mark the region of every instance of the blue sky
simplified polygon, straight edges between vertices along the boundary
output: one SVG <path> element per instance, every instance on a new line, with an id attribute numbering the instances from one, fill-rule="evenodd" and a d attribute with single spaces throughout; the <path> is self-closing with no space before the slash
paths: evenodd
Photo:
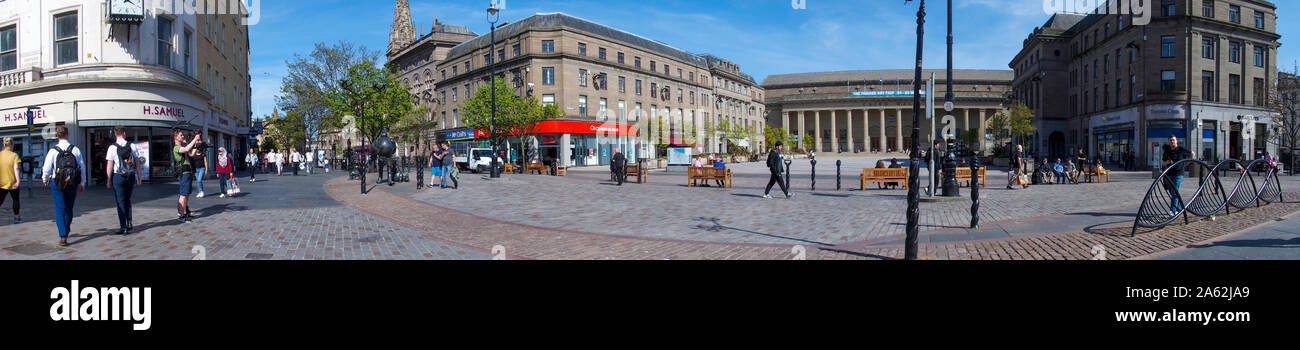
<path id="1" fill-rule="evenodd" d="M 905 5 L 903 0 L 803 0 L 806 9 L 794 9 L 791 0 L 659 0 L 655 1 L 591 0 L 508 0 L 500 19 L 514 21 L 539 12 L 562 12 L 609 25 L 695 53 L 710 53 L 738 63 L 744 72 L 761 82 L 768 75 L 792 73 L 863 69 L 907 69 L 913 66 L 915 51 L 915 19 L 917 0 Z M 297 53 L 307 55 L 317 42 L 351 41 L 377 51 L 385 51 L 394 11 L 394 0 L 261 0 L 261 21 L 251 27 L 253 95 L 253 117 L 269 116 L 285 70 L 285 62 Z M 1042 9 L 1042 0 L 954 0 L 955 67 L 967 69 L 1008 69 L 1007 64 L 1020 49 L 1024 38 L 1049 17 Z M 410 0 L 413 21 L 417 30 L 430 30 L 434 17 L 445 23 L 465 25 L 477 33 L 489 31 L 484 14 L 490 0 L 453 1 Z M 945 67 L 946 2 L 932 0 L 928 2 L 924 59 L 926 68 Z M 1279 11 L 1282 46 L 1279 69 L 1292 71 L 1300 49 L 1287 44 L 1290 35 L 1300 34 L 1300 22 L 1287 20 L 1291 12 L 1284 3 Z"/>

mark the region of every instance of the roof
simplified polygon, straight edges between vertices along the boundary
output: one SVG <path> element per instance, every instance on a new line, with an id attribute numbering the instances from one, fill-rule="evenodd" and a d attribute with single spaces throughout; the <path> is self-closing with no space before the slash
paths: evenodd
<path id="1" fill-rule="evenodd" d="M 605 25 L 563 13 L 556 12 L 535 14 L 497 29 L 503 33 L 497 36 L 506 39 L 533 30 L 559 28 L 570 28 L 605 37 L 615 41 L 623 43 L 686 62 L 702 68 L 708 68 L 704 59 L 699 56 L 663 43 Z M 447 60 L 459 58 L 489 45 L 491 39 L 488 34 L 484 34 L 454 47 L 448 54 Z"/>
<path id="2" fill-rule="evenodd" d="M 777 75 L 768 76 L 761 85 L 765 88 L 784 86 L 809 85 L 823 83 L 842 83 L 848 81 L 879 81 L 883 79 L 886 83 L 901 80 L 911 81 L 915 74 L 914 70 L 900 69 L 902 70 L 862 70 L 804 73 Z M 954 81 L 1003 81 L 1009 84 L 1013 80 L 1014 72 L 1010 70 L 978 70 L 957 69 L 953 71 Z M 933 73 L 937 81 L 944 81 L 946 74 L 946 70 L 928 69 L 922 72 L 923 78 L 929 78 Z"/>

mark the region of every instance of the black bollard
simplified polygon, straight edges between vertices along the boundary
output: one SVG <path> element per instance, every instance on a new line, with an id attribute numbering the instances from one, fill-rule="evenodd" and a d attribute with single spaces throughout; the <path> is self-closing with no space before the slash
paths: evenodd
<path id="1" fill-rule="evenodd" d="M 817 162 L 814 158 L 810 161 L 811 165 L 811 191 L 815 191 L 816 180 L 816 176 L 815 167 Z"/>
<path id="2" fill-rule="evenodd" d="M 979 229 L 979 205 L 980 207 L 979 194 L 980 186 L 979 181 L 978 172 L 981 167 L 978 154 L 973 154 L 971 162 L 971 181 L 972 187 L 971 191 L 972 195 L 971 220 L 971 229 Z"/>
<path id="3" fill-rule="evenodd" d="M 792 160 L 788 159 L 784 160 L 783 159 L 785 166 L 785 182 L 787 186 L 787 189 L 789 189 L 793 186 L 790 182 L 790 174 L 791 170 L 790 167 L 792 163 Z"/>
<path id="4" fill-rule="evenodd" d="M 837 159 L 836 164 L 836 169 L 837 185 L 836 190 L 839 191 L 842 189 L 841 182 L 841 169 L 842 161 Z"/>
<path id="5" fill-rule="evenodd" d="M 416 166 L 415 166 L 417 174 L 416 188 L 421 190 L 424 186 L 424 182 L 423 171 L 424 167 L 418 164 L 425 164 L 421 161 L 423 157 L 416 157 L 415 160 Z"/>

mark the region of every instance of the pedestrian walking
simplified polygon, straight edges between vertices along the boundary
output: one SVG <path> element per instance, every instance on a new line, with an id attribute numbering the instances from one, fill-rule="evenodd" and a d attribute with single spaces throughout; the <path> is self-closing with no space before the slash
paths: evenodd
<path id="1" fill-rule="evenodd" d="M 141 171 L 138 165 L 141 158 L 136 147 L 125 140 L 126 132 L 124 126 L 115 126 L 114 131 L 116 142 L 108 147 L 105 159 L 107 164 L 105 169 L 106 177 L 110 179 L 106 186 L 114 190 L 119 222 L 119 229 L 117 234 L 122 235 L 126 234 L 133 230 L 132 197 L 135 187 L 142 185 Z"/>
<path id="2" fill-rule="evenodd" d="M 1180 188 L 1184 177 L 1184 171 L 1185 165 L 1180 164 L 1174 167 L 1174 164 L 1186 159 L 1195 159 L 1196 153 L 1180 146 L 1178 138 L 1174 135 L 1170 135 L 1168 139 L 1169 144 L 1163 147 L 1162 164 L 1166 170 L 1167 174 L 1165 185 L 1171 199 L 1170 208 L 1170 215 L 1173 216 L 1183 209 L 1184 204 L 1179 193 Z"/>
<path id="3" fill-rule="evenodd" d="M 1011 154 L 1009 159 L 1008 180 L 1007 189 L 1013 189 L 1013 186 L 1019 185 L 1027 189 L 1028 185 L 1022 177 L 1023 167 L 1023 145 L 1016 145 L 1016 149 Z"/>
<path id="4" fill-rule="evenodd" d="M 615 179 L 618 186 L 622 186 L 624 181 L 626 168 L 625 166 L 626 158 L 619 148 L 615 148 L 613 156 L 612 156 L 610 165 L 612 174 Z"/>
<path id="5" fill-rule="evenodd" d="M 278 152 L 274 153 L 275 157 L 275 161 L 277 172 L 277 176 L 283 176 L 283 169 L 286 159 L 285 155 L 283 151 Z"/>
<path id="6" fill-rule="evenodd" d="M 206 155 L 207 149 L 193 148 L 190 152 L 191 163 L 195 170 L 195 183 L 198 191 L 197 198 L 205 198 L 205 193 L 203 183 L 204 178 L 207 174 L 206 169 L 208 165 L 208 160 Z M 197 134 L 195 138 L 199 138 Z"/>
<path id="7" fill-rule="evenodd" d="M 255 149 L 247 154 L 245 161 L 249 169 L 250 175 L 250 183 L 255 183 L 256 179 L 255 174 L 256 176 L 258 161 L 258 154 Z"/>
<path id="8" fill-rule="evenodd" d="M 289 156 L 289 164 L 292 168 L 293 172 L 293 176 L 299 176 L 299 169 L 301 166 L 302 159 L 302 155 L 296 150 L 296 147 L 292 148 Z"/>
<path id="9" fill-rule="evenodd" d="M 193 219 L 192 213 L 189 209 L 189 198 L 195 178 L 195 170 L 193 160 L 186 154 L 190 154 L 201 139 L 202 134 L 195 134 L 193 138 L 187 142 L 183 130 L 177 129 L 173 131 L 173 138 L 174 144 L 172 152 L 173 162 L 173 166 L 178 176 L 178 222 L 185 223 Z"/>
<path id="10" fill-rule="evenodd" d="M 73 208 L 77 195 L 84 191 L 87 178 L 84 159 L 80 150 L 68 141 L 68 126 L 60 125 L 56 129 L 57 144 L 47 152 L 43 163 L 42 178 L 44 184 L 50 186 L 59 238 L 58 245 L 67 246 L 67 239 L 73 219 Z"/>
<path id="11" fill-rule="evenodd" d="M 434 144 L 431 149 L 431 154 L 428 166 L 430 169 L 430 186 L 427 188 L 433 188 L 432 184 L 437 183 L 443 183 L 442 176 L 442 172 L 443 168 L 441 159 L 439 155 L 441 151 L 441 144 Z"/>
<path id="12" fill-rule="evenodd" d="M 227 153 L 225 147 L 218 148 L 217 157 L 217 161 L 216 172 L 221 191 L 219 198 L 225 198 L 228 196 L 233 196 L 234 192 L 233 184 L 231 182 L 233 173 L 234 163 L 233 159 Z"/>
<path id="13" fill-rule="evenodd" d="M 780 188 L 786 196 L 787 199 L 793 197 L 789 192 L 787 185 L 782 177 L 784 166 L 781 151 L 783 151 L 783 143 L 778 141 L 773 149 L 769 152 L 766 164 L 771 174 L 769 182 L 766 187 L 765 192 L 763 197 L 768 199 L 772 198 L 770 194 L 772 188 L 774 184 L 779 184 Z"/>
<path id="14" fill-rule="evenodd" d="M 12 151 L 13 147 L 13 142 L 12 138 L 7 137 L 3 139 L 3 149 L 0 149 L 0 205 L 4 204 L 6 196 L 10 198 L 12 203 L 13 223 L 18 224 L 24 223 L 20 215 L 19 189 L 21 184 L 20 171 L 19 167 L 21 163 L 20 159 L 16 153 Z"/>
<path id="15" fill-rule="evenodd" d="M 309 150 L 305 153 L 305 163 L 306 171 L 308 175 L 312 175 L 316 165 L 314 161 L 315 157 L 314 152 L 315 151 Z"/>
<path id="16" fill-rule="evenodd" d="M 442 184 L 443 188 L 447 188 L 446 183 L 449 178 L 453 184 L 453 189 L 458 189 L 458 173 L 456 170 L 455 154 L 448 141 L 443 141 L 441 146 L 442 152 L 441 162 L 443 166 L 442 172 L 443 176 Z"/>

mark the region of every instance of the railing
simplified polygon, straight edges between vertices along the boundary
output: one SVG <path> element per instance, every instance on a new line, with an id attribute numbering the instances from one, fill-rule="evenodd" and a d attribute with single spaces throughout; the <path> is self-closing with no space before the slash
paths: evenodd
<path id="1" fill-rule="evenodd" d="M 22 71 L 0 74 L 0 89 L 42 80 L 42 70 L 38 67 L 32 67 L 31 69 Z"/>
<path id="2" fill-rule="evenodd" d="M 1243 167 L 1238 160 L 1230 159 L 1213 166 L 1199 160 L 1187 159 L 1176 163 L 1164 170 L 1147 191 L 1134 222 L 1131 236 L 1136 236 L 1137 228 L 1142 227 L 1160 229 L 1182 216 L 1186 224 L 1190 222 L 1189 214 L 1204 217 L 1216 216 L 1220 211 L 1231 215 L 1232 207 L 1241 210 L 1253 205 L 1257 207 L 1282 200 L 1282 194 L 1276 168 L 1262 159 L 1253 161 Z M 1197 188 L 1191 196 L 1184 199 L 1181 186 L 1169 172 L 1176 167 L 1184 168 L 1183 173 L 1192 175 L 1197 181 Z M 1223 180 L 1235 178 L 1230 188 L 1225 186 Z M 1252 169 L 1263 169 L 1252 175 Z"/>

